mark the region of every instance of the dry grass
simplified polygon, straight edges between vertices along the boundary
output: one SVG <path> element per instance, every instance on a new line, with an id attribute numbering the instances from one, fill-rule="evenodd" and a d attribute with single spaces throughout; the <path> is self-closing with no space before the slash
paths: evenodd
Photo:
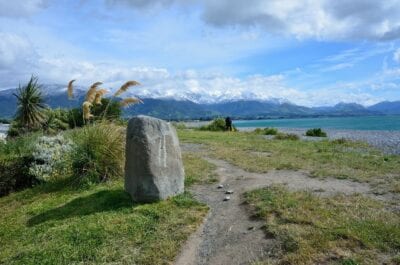
<path id="1" fill-rule="evenodd" d="M 366 198 L 360 195 L 339 195 L 328 198 L 317 197 L 307 192 L 291 192 L 281 186 L 274 186 L 253 191 L 246 193 L 246 200 L 252 207 L 257 216 L 264 219 L 266 223 L 266 233 L 279 241 L 279 247 L 275 252 L 277 256 L 276 262 L 270 264 L 294 264 L 299 265 L 328 264 L 399 264 L 394 261 L 399 253 L 400 245 L 400 225 L 399 221 L 400 215 L 389 211 L 382 203 Z"/>
<path id="2" fill-rule="evenodd" d="M 207 146 L 209 151 L 208 155 L 216 158 L 225 160 L 248 171 L 263 173 L 273 169 L 285 169 L 304 170 L 309 172 L 311 176 L 320 178 L 329 177 L 333 177 L 341 179 L 349 179 L 362 182 L 370 182 L 381 181 L 382 179 L 386 182 L 400 179 L 400 156 L 393 155 L 391 156 L 383 154 L 379 151 L 368 146 L 367 144 L 355 142 L 341 142 L 324 140 L 316 142 L 308 141 L 274 140 L 269 140 L 262 136 L 251 133 L 234 133 L 214 132 L 187 130 L 178 130 L 180 140 L 184 142 L 189 142 L 202 144 Z M 263 152 L 271 153 L 271 156 L 267 157 L 258 156 L 248 151 Z"/>
<path id="3" fill-rule="evenodd" d="M 68 84 L 67 92 L 69 100 L 70 99 L 74 98 L 73 97 L 73 82 L 77 81 L 75 80 L 71 80 Z"/>
<path id="4" fill-rule="evenodd" d="M 140 83 L 136 81 L 132 80 L 133 81 L 128 81 L 120 87 L 120 89 L 116 92 L 114 96 L 116 97 L 127 91 L 128 88 L 132 86 L 136 86 L 141 84 Z"/>
<path id="5" fill-rule="evenodd" d="M 120 106 L 123 107 L 127 107 L 135 104 L 142 103 L 143 103 L 139 98 L 131 97 L 129 98 L 124 99 L 120 102 Z"/>
<path id="6" fill-rule="evenodd" d="M 94 82 L 96 83 L 92 84 L 87 92 L 86 96 L 85 101 L 87 101 L 91 103 L 93 103 L 94 102 L 97 90 L 97 87 L 103 83 L 101 82 Z"/>
<path id="7" fill-rule="evenodd" d="M 94 116 L 91 113 L 91 109 L 92 103 L 88 101 L 85 101 L 82 105 L 83 114 L 83 118 L 84 120 L 88 120 Z"/>

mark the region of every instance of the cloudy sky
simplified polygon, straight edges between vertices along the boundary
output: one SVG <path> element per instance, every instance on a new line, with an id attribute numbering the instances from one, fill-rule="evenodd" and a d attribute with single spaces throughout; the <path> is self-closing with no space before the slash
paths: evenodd
<path id="1" fill-rule="evenodd" d="M 340 102 L 357 102 L 368 106 L 382 100 L 400 100 L 400 0 L 222 0 L 11 0 L 0 0 L 0 89 L 14 87 L 27 81 L 31 74 L 38 75 L 41 82 L 48 84 L 65 84 L 71 79 L 77 79 L 76 83 L 85 86 L 95 81 L 103 81 L 108 88 L 115 89 L 125 81 L 133 79 L 142 82 L 142 86 L 137 88 L 137 94 L 165 96 L 178 98 L 193 95 L 199 100 L 242 98 L 283 98 L 298 104 L 310 106 L 334 104 Z"/>

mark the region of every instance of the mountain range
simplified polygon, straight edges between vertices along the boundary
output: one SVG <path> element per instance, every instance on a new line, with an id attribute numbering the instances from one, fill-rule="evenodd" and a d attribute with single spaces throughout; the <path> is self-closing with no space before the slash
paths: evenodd
<path id="1" fill-rule="evenodd" d="M 124 110 L 124 115 L 129 116 L 141 114 L 148 115 L 164 119 L 171 120 L 210 119 L 217 116 L 230 116 L 236 119 L 254 119 L 277 118 L 311 117 L 332 116 L 360 116 L 383 115 L 400 115 L 400 101 L 396 101 L 392 102 L 386 101 L 367 107 L 354 103 L 340 103 L 333 106 L 325 107 L 306 107 L 297 105 L 282 99 L 259 100 L 253 99 L 235 99 L 206 103 L 202 101 L 196 101 L 196 95 L 192 95 L 190 100 L 184 98 L 163 98 L 158 96 L 155 98 L 148 95 L 143 95 L 144 104 L 136 105 Z M 55 85 L 47 85 L 42 89 L 47 104 L 53 108 L 59 107 L 64 108 L 78 107 L 83 101 L 86 92 L 80 87 L 75 90 L 75 100 L 68 100 L 66 95 L 65 86 Z M 15 89 L 0 90 L 0 117 L 7 118 L 11 118 L 15 113 L 16 108 Z"/>

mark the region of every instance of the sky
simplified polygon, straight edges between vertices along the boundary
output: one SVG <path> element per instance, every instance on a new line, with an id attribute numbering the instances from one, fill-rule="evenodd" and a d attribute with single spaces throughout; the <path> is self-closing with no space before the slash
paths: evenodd
<path id="1" fill-rule="evenodd" d="M 70 79 L 76 79 L 76 85 L 87 86 L 97 81 L 102 81 L 107 89 L 115 90 L 127 80 L 138 80 L 143 85 L 133 88 L 136 95 L 193 99 L 199 102 L 204 102 L 237 99 L 280 99 L 306 106 L 320 106 L 333 105 L 340 102 L 354 102 L 368 106 L 384 100 L 400 100 L 400 0 L 245 0 L 18 0 L 0 0 L 0 89 L 12 88 L 27 82 L 32 74 L 38 76 L 41 83 L 66 85 Z"/>

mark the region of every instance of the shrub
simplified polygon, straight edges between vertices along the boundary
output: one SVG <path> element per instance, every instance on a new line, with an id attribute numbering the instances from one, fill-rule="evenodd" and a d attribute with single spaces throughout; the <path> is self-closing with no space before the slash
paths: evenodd
<path id="1" fill-rule="evenodd" d="M 32 157 L 28 156 L 23 157 L 8 157 L 10 158 L 0 160 L 0 197 L 7 195 L 10 193 L 34 186 L 39 181 L 29 173 L 29 166 L 32 161 Z"/>
<path id="2" fill-rule="evenodd" d="M 47 133 L 50 134 L 55 134 L 59 132 L 60 131 L 66 130 L 70 128 L 69 123 L 69 111 L 64 109 L 58 108 L 56 109 L 47 109 L 44 111 L 45 117 L 45 119 L 42 125 L 43 130 Z"/>
<path id="3" fill-rule="evenodd" d="M 200 127 L 199 130 L 206 131 L 224 131 L 226 130 L 226 126 L 225 119 L 221 118 L 216 118 L 218 119 L 214 119 L 211 123 Z M 233 131 L 237 131 L 236 127 L 233 124 L 232 127 Z"/>
<path id="4" fill-rule="evenodd" d="M 306 136 L 319 137 L 325 137 L 327 136 L 326 132 L 322 131 L 322 129 L 320 128 L 312 128 L 314 129 L 310 129 L 306 131 Z"/>
<path id="5" fill-rule="evenodd" d="M 58 135 L 53 137 L 44 136 L 40 137 L 34 147 L 33 154 L 32 152 L 33 160 L 29 169 L 29 173 L 34 176 L 39 180 L 46 181 L 50 181 L 58 179 L 60 175 L 66 176 L 68 171 L 68 167 L 67 158 L 72 149 L 72 143 L 69 139 L 65 139 L 62 135 Z"/>
<path id="6" fill-rule="evenodd" d="M 111 178 L 121 177 L 123 173 L 125 158 L 125 135 L 123 127 L 118 126 L 112 123 L 101 123 L 89 125 L 79 129 L 75 129 L 71 135 L 74 145 L 71 155 L 73 176 L 80 183 L 89 183 L 106 181 Z"/>
<path id="7" fill-rule="evenodd" d="M 253 132 L 257 134 L 268 135 L 276 135 L 278 132 L 278 130 L 274 128 L 270 128 L 266 127 L 268 128 L 262 128 L 264 129 L 258 128 L 256 128 Z"/>
<path id="8" fill-rule="evenodd" d="M 299 136 L 297 134 L 289 133 L 278 133 L 275 135 L 275 139 L 280 140 L 299 140 Z"/>
<path id="9" fill-rule="evenodd" d="M 39 134 L 27 134 L 22 137 L 18 137 L 13 139 L 9 139 L 5 142 L 0 142 L 0 196 L 3 196 L 15 191 L 21 190 L 25 188 L 31 187 L 39 181 L 29 173 L 29 166 L 33 160 L 32 156 L 33 144 L 39 136 Z"/>
<path id="10" fill-rule="evenodd" d="M 276 135 L 278 132 L 278 130 L 274 128 L 264 128 L 264 132 L 262 132 L 266 135 Z"/>

